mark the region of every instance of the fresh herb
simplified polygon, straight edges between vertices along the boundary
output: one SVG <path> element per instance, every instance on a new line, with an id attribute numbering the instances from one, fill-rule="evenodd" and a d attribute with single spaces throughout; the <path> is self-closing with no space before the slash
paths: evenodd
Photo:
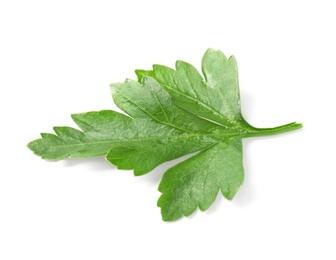
<path id="1" fill-rule="evenodd" d="M 129 116 L 109 110 L 76 114 L 71 116 L 81 130 L 69 127 L 53 127 L 56 134 L 42 133 L 41 138 L 29 143 L 28 147 L 36 154 L 43 158 L 57 161 L 68 157 L 79 158 L 106 155 L 106 159 L 120 169 L 133 170 L 135 175 L 146 174 L 162 163 L 191 153 L 198 152 L 193 156 L 165 171 L 158 189 L 162 194 L 158 201 L 164 221 L 173 221 L 192 214 L 198 206 L 201 211 L 207 210 L 214 201 L 219 191 L 230 201 L 244 181 L 244 173 L 242 161 L 242 138 L 279 134 L 298 129 L 303 126 L 296 122 L 273 128 L 256 128 L 247 123 L 241 114 L 237 67 L 235 57 L 226 58 L 223 52 L 207 49 L 202 61 L 202 69 L 204 77 L 191 65 L 182 61 L 176 61 L 176 70 L 160 65 L 154 65 L 151 71 L 137 70 L 138 81 L 128 80 L 123 83 L 110 84 L 114 103 Z"/>

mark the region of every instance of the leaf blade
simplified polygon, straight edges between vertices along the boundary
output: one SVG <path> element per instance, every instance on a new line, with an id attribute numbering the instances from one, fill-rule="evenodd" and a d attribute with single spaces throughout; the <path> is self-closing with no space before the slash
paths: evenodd
<path id="1" fill-rule="evenodd" d="M 54 133 L 42 133 L 40 138 L 29 143 L 28 147 L 36 154 L 45 159 L 58 160 L 68 157 L 90 157 L 106 154 L 106 159 L 120 169 L 133 170 L 135 175 L 142 175 L 152 170 L 160 164 L 193 152 L 199 153 L 167 170 L 158 188 L 163 193 L 158 201 L 164 221 L 172 221 L 184 216 L 190 216 L 198 207 L 202 212 L 209 208 L 220 191 L 228 200 L 232 199 L 245 179 L 242 161 L 242 138 L 279 134 L 301 128 L 302 124 L 294 123 L 272 128 L 255 128 L 247 123 L 241 113 L 237 63 L 233 56 L 228 58 L 220 51 L 208 49 L 202 59 L 202 75 L 189 63 L 177 60 L 175 69 L 160 65 L 153 65 L 152 71 L 136 70 L 138 81 L 127 80 L 123 83 L 115 83 L 110 85 L 114 103 L 128 115 L 109 110 L 76 114 L 71 117 L 81 130 L 70 127 L 54 127 Z"/>
<path id="2" fill-rule="evenodd" d="M 161 213 L 164 221 L 173 221 L 183 216 L 189 216 L 199 207 L 203 212 L 211 206 L 220 190 L 225 197 L 230 200 L 232 199 L 242 184 L 244 179 L 244 173 L 242 161 L 242 143 L 240 138 L 230 138 L 225 141 L 214 145 L 200 152 L 196 155 L 182 162 L 167 170 L 164 175 L 159 186 L 159 190 L 162 194 L 158 201 L 158 206 L 161 207 Z"/>

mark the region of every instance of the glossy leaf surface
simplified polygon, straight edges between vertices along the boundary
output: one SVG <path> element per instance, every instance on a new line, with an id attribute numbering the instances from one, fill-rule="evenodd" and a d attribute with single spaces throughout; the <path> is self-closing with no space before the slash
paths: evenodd
<path id="1" fill-rule="evenodd" d="M 151 71 L 137 70 L 138 81 L 127 80 L 123 83 L 110 84 L 114 103 L 128 115 L 109 110 L 71 115 L 80 130 L 69 127 L 54 127 L 55 134 L 45 133 L 41 134 L 41 138 L 29 143 L 28 147 L 36 154 L 45 159 L 58 160 L 68 157 L 87 157 L 106 155 L 106 159 L 120 169 L 133 170 L 135 175 L 146 174 L 162 163 L 191 153 L 198 152 L 188 159 L 174 166 L 166 171 L 159 186 L 159 190 L 162 194 L 158 202 L 164 221 L 172 221 L 191 214 L 198 208 L 203 211 L 210 207 L 220 191 L 229 201 L 233 198 L 244 180 L 242 145 L 242 138 L 277 134 L 302 128 L 301 124 L 293 123 L 273 128 L 256 128 L 247 123 L 241 114 L 237 64 L 234 57 L 227 58 L 222 52 L 208 49 L 202 60 L 202 75 L 191 64 L 177 60 L 175 69 L 156 64 Z"/>

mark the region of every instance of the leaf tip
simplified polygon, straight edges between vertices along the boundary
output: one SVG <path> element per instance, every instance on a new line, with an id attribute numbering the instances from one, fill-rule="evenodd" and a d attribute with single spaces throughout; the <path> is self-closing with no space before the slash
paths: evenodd
<path id="1" fill-rule="evenodd" d="M 32 141 L 31 141 L 28 143 L 26 145 L 27 148 L 34 152 L 34 148 L 36 141 L 36 140 Z"/>
<path id="2" fill-rule="evenodd" d="M 228 60 L 228 59 L 224 53 L 220 50 L 216 50 L 212 48 L 208 48 L 205 53 L 203 57 L 203 61 L 204 61 L 208 58 L 213 59 L 221 59 Z M 234 58 L 231 59 L 235 59 L 234 57 L 232 54 L 229 59 L 232 57 Z"/>

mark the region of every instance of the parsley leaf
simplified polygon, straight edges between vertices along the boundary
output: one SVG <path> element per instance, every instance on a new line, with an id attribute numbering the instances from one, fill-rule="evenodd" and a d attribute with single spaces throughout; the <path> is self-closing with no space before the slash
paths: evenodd
<path id="1" fill-rule="evenodd" d="M 36 154 L 45 159 L 60 160 L 67 157 L 78 158 L 106 155 L 106 159 L 120 169 L 133 170 L 135 175 L 146 174 L 162 163 L 195 152 L 199 153 L 167 170 L 164 174 L 158 189 L 162 194 L 158 201 L 163 220 L 172 221 L 191 214 L 199 207 L 203 211 L 209 208 L 214 201 L 219 191 L 228 199 L 232 199 L 244 181 L 242 158 L 242 138 L 278 134 L 298 129 L 303 126 L 295 122 L 275 128 L 256 128 L 248 124 L 241 115 L 237 67 L 235 57 L 226 58 L 223 52 L 207 49 L 202 61 L 202 69 L 204 77 L 191 65 L 182 61 L 176 61 L 176 70 L 160 65 L 154 65 L 152 71 L 137 70 L 138 81 L 128 79 L 123 83 L 110 84 L 114 103 L 128 115 L 109 110 L 76 114 L 71 116 L 81 130 L 69 127 L 54 127 L 55 134 L 42 133 L 40 138 L 29 143 L 28 147 Z"/>

